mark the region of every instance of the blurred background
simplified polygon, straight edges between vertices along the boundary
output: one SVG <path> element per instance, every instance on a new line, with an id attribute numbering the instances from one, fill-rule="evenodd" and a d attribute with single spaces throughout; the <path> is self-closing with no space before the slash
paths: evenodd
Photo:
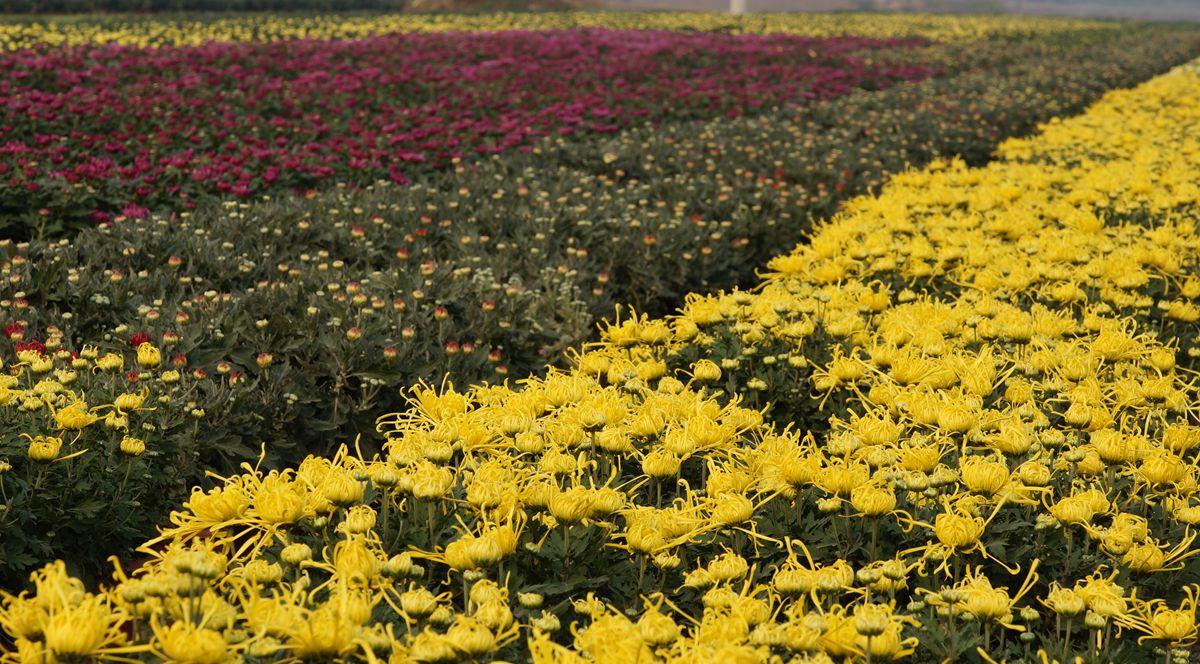
<path id="1" fill-rule="evenodd" d="M 947 12 L 1014 13 L 1074 16 L 1139 18 L 1143 19 L 1200 21 L 1200 0 L 744 0 L 747 11 L 818 11 L 841 10 L 897 10 Z M 661 9 L 723 11 L 729 9 L 729 0 L 600 0 L 604 7 L 632 9 Z"/>
<path id="2" fill-rule="evenodd" d="M 45 14 L 111 12 L 151 13 L 201 9 L 205 11 L 335 11 L 472 12 L 585 9 L 590 10 L 665 10 L 723 12 L 907 11 L 920 12 L 1049 15 L 1080 17 L 1128 18 L 1167 21 L 1200 21 L 1200 0 L 0 0 L 0 14 Z"/>

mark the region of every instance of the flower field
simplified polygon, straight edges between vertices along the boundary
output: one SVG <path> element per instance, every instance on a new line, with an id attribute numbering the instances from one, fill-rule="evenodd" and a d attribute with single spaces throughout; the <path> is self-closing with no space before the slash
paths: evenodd
<path id="1" fill-rule="evenodd" d="M 771 662 L 1187 662 L 1197 641 L 1200 317 L 1200 138 L 1199 32 L 1152 24 L 858 15 L 750 17 L 731 30 L 727 17 L 675 14 L 628 15 L 572 14 L 304 19 L 63 19 L 5 23 L 6 223 L 0 250 L 0 411 L 0 661 Z"/>
<path id="2" fill-rule="evenodd" d="M 65 19 L 0 23 L 0 40 L 10 53 L 0 62 L 0 128 L 0 236 L 22 239 L 76 230 L 115 217 L 187 209 L 202 199 L 246 198 L 263 193 L 303 192 L 337 182 L 365 185 L 381 179 L 402 183 L 424 179 L 460 159 L 531 148 L 540 136 L 609 133 L 633 124 L 751 114 L 775 107 L 791 108 L 861 89 L 878 89 L 972 66 L 972 47 L 1001 55 L 1015 43 L 1064 41 L 1081 45 L 1114 36 L 1116 24 L 1046 20 L 962 19 L 875 20 L 865 16 L 752 19 L 731 26 L 726 18 L 708 15 L 650 14 L 641 22 L 637 40 L 629 39 L 629 14 L 569 13 L 440 17 L 250 18 L 162 21 L 151 19 Z M 944 46 L 923 49 L 936 39 Z"/>
<path id="3" fill-rule="evenodd" d="M 263 44 L 214 42 L 202 46 L 151 50 L 114 47 L 18 51 L 4 59 L 0 122 L 21 139 L 6 141 L 0 153 L 1 196 L 14 204 L 0 214 L 62 218 L 67 211 L 89 212 L 94 221 L 182 205 L 203 194 L 247 197 L 254 193 L 311 189 L 326 180 L 364 184 L 383 178 L 402 184 L 463 158 L 529 148 L 542 135 L 613 132 L 627 124 L 650 120 L 742 114 L 763 107 L 796 104 L 927 77 L 938 70 L 931 65 L 889 62 L 890 51 L 912 49 L 921 41 L 779 36 L 728 36 L 715 33 L 646 32 L 632 45 L 624 31 L 510 31 L 470 36 L 469 49 L 462 33 L 380 36 L 349 42 L 303 40 Z"/>
<path id="4" fill-rule="evenodd" d="M 356 39 L 389 33 L 462 32 L 588 28 L 636 29 L 761 34 L 791 34 L 821 37 L 852 35 L 874 38 L 920 37 L 942 42 L 1069 35 L 1100 29 L 1111 31 L 1120 24 L 1106 21 L 1068 20 L 1034 17 L 854 14 L 781 14 L 734 17 L 725 14 L 668 12 L 638 13 L 576 11 L 572 12 L 415 15 L 391 14 L 370 15 L 336 14 L 324 16 L 284 15 L 197 16 L 185 18 L 122 16 L 15 17 L 0 24 L 0 44 L 7 49 L 108 44 L 139 46 L 201 45 L 211 41 L 283 41 L 301 39 Z"/>

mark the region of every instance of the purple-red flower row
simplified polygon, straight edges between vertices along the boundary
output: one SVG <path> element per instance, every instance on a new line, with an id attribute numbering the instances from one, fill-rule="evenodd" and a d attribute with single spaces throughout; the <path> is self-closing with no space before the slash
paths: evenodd
<path id="1" fill-rule="evenodd" d="M 764 36 L 591 29 L 566 31 L 386 35 L 352 42 L 310 40 L 278 43 L 210 43 L 198 47 L 143 49 L 114 46 L 14 52 L 0 56 L 0 193 L 22 205 L 0 209 L 7 221 L 43 207 L 43 214 L 73 212 L 101 220 L 109 214 L 184 205 L 202 195 L 245 195 L 281 189 L 309 189 L 328 179 L 361 183 L 387 178 L 401 183 L 453 160 L 530 147 L 539 137 L 606 131 L 649 120 L 737 115 L 763 108 L 834 97 L 858 88 L 879 88 L 932 75 L 937 69 L 897 50 L 921 46 L 921 40 L 883 40 L 853 37 L 825 39 L 785 35 Z"/>

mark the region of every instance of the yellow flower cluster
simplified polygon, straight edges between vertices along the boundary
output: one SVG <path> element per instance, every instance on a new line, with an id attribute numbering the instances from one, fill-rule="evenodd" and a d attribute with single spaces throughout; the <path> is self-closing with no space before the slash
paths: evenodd
<path id="1" fill-rule="evenodd" d="M 155 658 L 166 661 L 475 661 L 510 656 L 541 662 L 891 661 L 919 653 L 923 660 L 1111 661 L 1119 653 L 1181 652 L 1197 641 L 1194 547 L 1200 516 L 1200 439 L 1192 365 L 1200 284 L 1196 173 L 1200 171 L 1200 73 L 1185 68 L 1105 99 L 1080 118 L 1051 124 L 1039 137 L 1007 143 L 998 162 L 979 169 L 948 162 L 898 177 L 878 197 L 857 199 L 793 253 L 775 260 L 759 289 L 692 298 L 678 317 L 618 321 L 566 371 L 508 386 L 415 391 L 411 411 L 381 420 L 382 453 L 311 457 L 293 471 L 248 470 L 190 498 L 159 537 L 142 548 L 150 560 L 95 595 L 54 565 L 35 574 L 31 592 L 4 596 L 0 624 L 16 644 L 6 662 Z M 767 398 L 773 413 L 822 409 L 804 433 L 770 424 L 747 402 Z"/>
<path id="2" fill-rule="evenodd" d="M 152 399 L 150 385 L 158 389 L 181 381 L 181 373 L 174 369 L 151 373 L 162 364 L 161 350 L 149 343 L 144 343 L 128 356 L 115 352 L 100 352 L 95 346 L 86 346 L 78 355 L 62 349 L 61 337 L 53 331 L 43 347 L 19 350 L 14 358 L 0 375 L 0 409 L 10 426 L 22 430 L 21 436 L 28 441 L 27 458 L 39 462 L 62 461 L 86 453 L 88 449 L 77 445 L 86 429 L 95 425 L 111 431 L 105 437 L 112 438 L 121 452 L 130 456 L 140 456 L 145 450 L 145 441 L 129 435 L 131 415 L 154 409 L 158 400 Z M 103 398 L 106 402 L 89 404 L 88 399 Z"/>
<path id="3" fill-rule="evenodd" d="M 966 41 L 996 37 L 1018 37 L 1117 27 L 1121 24 L 1088 20 L 1006 16 L 964 16 L 908 14 L 764 14 L 733 17 L 726 14 L 679 12 L 634 13 L 585 11 L 545 13 L 516 13 L 416 15 L 412 14 L 297 16 L 263 15 L 211 18 L 150 19 L 133 17 L 71 17 L 0 21 L 0 48 L 11 50 L 41 44 L 69 46 L 109 43 L 138 46 L 197 45 L 212 41 L 271 41 L 308 38 L 327 39 L 356 39 L 385 33 L 416 32 L 568 29 L 575 27 L 599 27 L 619 29 L 638 29 L 723 31 L 752 34 L 797 34 L 821 37 L 851 34 L 880 38 L 901 37 L 923 37 L 938 41 Z"/>
<path id="4" fill-rule="evenodd" d="M 10 326 L 8 330 L 15 354 L 0 357 L 0 527 L 0 561 L 9 582 L 38 561 L 68 555 L 72 547 L 126 547 L 140 543 L 151 528 L 174 500 L 165 491 L 191 481 L 182 477 L 197 446 L 194 441 L 203 413 L 195 401 L 205 388 L 191 375 L 185 376 L 160 347 L 146 341 L 135 347 L 122 343 L 101 348 L 87 344 L 75 352 L 66 350 L 63 332 L 53 326 L 45 330 L 44 342 L 24 340 L 24 327 Z M 72 535 L 59 539 L 54 533 L 103 532 L 85 544 Z M 177 442 L 184 431 L 190 431 L 186 450 Z"/>

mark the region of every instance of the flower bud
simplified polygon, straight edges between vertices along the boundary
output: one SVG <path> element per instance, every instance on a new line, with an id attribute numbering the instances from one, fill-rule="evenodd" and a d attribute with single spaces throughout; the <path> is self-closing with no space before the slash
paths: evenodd
<path id="1" fill-rule="evenodd" d="M 146 449 L 146 443 L 141 439 L 130 436 L 124 436 L 120 443 L 119 448 L 122 453 L 134 457 L 142 455 Z"/>

